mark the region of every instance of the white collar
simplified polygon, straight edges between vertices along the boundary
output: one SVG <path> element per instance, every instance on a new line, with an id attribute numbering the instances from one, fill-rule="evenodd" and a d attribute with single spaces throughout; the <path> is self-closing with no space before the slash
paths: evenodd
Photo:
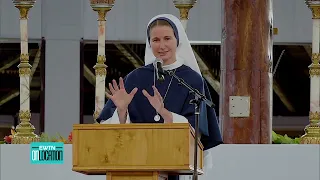
<path id="1" fill-rule="evenodd" d="M 179 61 L 176 60 L 174 63 L 168 65 L 164 65 L 163 68 L 163 70 L 172 70 L 177 68 L 183 65 L 183 63 Z"/>

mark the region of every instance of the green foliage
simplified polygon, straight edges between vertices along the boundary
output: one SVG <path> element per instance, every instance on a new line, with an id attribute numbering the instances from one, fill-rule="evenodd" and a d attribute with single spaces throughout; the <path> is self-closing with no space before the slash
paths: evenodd
<path id="1" fill-rule="evenodd" d="M 40 142 L 51 142 L 50 138 L 47 134 L 43 133 L 41 133 L 40 138 Z"/>
<path id="2" fill-rule="evenodd" d="M 63 137 L 58 133 L 57 132 L 56 136 L 49 137 L 49 135 L 44 133 L 41 133 L 40 138 L 40 142 L 68 142 L 66 141 L 68 140 Z"/>
<path id="3" fill-rule="evenodd" d="M 0 144 L 5 144 L 5 141 L 0 141 Z"/>
<path id="4" fill-rule="evenodd" d="M 299 138 L 297 138 L 293 139 L 289 137 L 285 134 L 284 136 L 277 134 L 273 131 L 272 132 L 272 140 L 274 144 L 300 144 L 301 139 Z"/>

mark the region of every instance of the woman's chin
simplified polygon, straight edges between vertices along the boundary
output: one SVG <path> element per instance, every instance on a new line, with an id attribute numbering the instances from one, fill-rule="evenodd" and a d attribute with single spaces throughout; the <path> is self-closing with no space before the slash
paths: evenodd
<path id="1" fill-rule="evenodd" d="M 166 56 L 160 56 L 160 59 L 162 59 L 164 63 L 169 62 L 171 58 L 169 58 Z"/>

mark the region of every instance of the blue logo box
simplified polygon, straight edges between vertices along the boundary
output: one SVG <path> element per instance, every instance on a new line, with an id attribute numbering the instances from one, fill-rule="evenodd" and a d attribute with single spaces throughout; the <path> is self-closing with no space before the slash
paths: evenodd
<path id="1" fill-rule="evenodd" d="M 31 164 L 63 164 L 64 162 L 64 143 L 62 142 L 32 142 L 30 145 L 30 158 Z"/>

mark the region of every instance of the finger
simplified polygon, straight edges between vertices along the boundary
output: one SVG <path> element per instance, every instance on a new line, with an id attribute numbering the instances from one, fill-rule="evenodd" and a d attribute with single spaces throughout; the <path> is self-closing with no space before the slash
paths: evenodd
<path id="1" fill-rule="evenodd" d="M 124 86 L 124 82 L 122 77 L 119 78 L 119 83 L 120 89 L 125 89 Z"/>
<path id="2" fill-rule="evenodd" d="M 152 87 L 154 91 L 155 96 L 156 94 L 161 100 L 162 98 L 162 96 L 161 95 L 155 86 L 152 86 Z"/>
<path id="3" fill-rule="evenodd" d="M 115 80 L 111 81 L 113 82 L 113 87 L 115 90 L 116 91 L 120 90 L 119 89 L 119 88 L 116 81 Z"/>
<path id="4" fill-rule="evenodd" d="M 112 94 L 116 93 L 115 92 L 114 88 L 113 88 L 111 83 L 109 83 L 109 89 Z"/>
<path id="5" fill-rule="evenodd" d="M 107 91 L 106 94 L 107 98 L 111 99 L 112 98 L 112 94 L 111 96 Z"/>
<path id="6" fill-rule="evenodd" d="M 147 97 L 149 99 L 153 97 L 151 96 L 150 95 L 146 90 L 144 90 L 142 91 L 142 92 L 146 98 Z"/>
<path id="7" fill-rule="evenodd" d="M 130 92 L 130 96 L 134 96 L 136 93 L 138 89 L 139 88 L 135 88 Z"/>

